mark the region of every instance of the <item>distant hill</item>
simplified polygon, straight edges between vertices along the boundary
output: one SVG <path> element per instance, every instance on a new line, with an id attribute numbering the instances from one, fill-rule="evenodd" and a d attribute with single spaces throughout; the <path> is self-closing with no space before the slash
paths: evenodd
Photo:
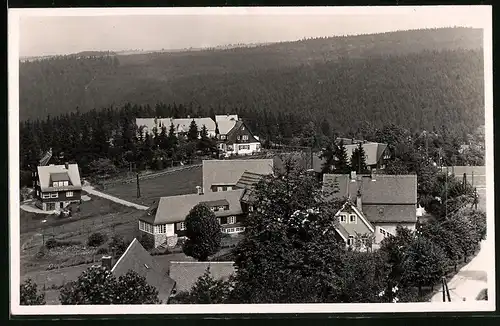
<path id="1" fill-rule="evenodd" d="M 375 124 L 393 122 L 413 128 L 428 128 L 442 124 L 457 123 L 473 128 L 484 123 L 482 30 L 467 28 L 436 29 L 394 32 L 380 34 L 310 39 L 299 41 L 195 51 L 162 52 L 90 57 L 76 60 L 74 55 L 20 63 L 20 116 L 21 120 L 43 118 L 73 111 L 78 107 L 81 112 L 128 103 L 154 105 L 159 102 L 168 103 L 193 103 L 207 113 L 211 107 L 222 112 L 261 112 L 252 116 L 262 116 L 263 112 L 299 114 L 318 123 L 326 118 L 334 128 L 345 128 L 350 121 L 363 119 Z"/>

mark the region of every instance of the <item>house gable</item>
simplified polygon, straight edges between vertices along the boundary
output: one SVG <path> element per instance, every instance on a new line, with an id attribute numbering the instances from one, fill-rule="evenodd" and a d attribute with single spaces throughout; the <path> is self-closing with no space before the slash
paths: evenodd
<path id="1" fill-rule="evenodd" d="M 226 144 L 237 144 L 256 143 L 260 143 L 259 141 L 242 121 L 237 121 L 233 128 L 228 132 L 227 137 L 225 141 Z"/>

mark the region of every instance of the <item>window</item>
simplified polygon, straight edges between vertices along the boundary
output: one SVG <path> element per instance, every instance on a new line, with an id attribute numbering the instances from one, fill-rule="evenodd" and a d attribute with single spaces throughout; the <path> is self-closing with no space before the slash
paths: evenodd
<path id="1" fill-rule="evenodd" d="M 229 210 L 229 205 L 225 205 L 224 207 L 223 205 L 223 210 Z"/>
<path id="2" fill-rule="evenodd" d="M 246 127 L 242 126 L 241 130 L 245 130 L 245 128 Z"/>
<path id="3" fill-rule="evenodd" d="M 218 223 L 221 224 L 221 218 L 217 218 Z"/>
<path id="4" fill-rule="evenodd" d="M 228 224 L 235 224 L 236 222 L 236 217 L 234 216 L 230 216 L 228 219 Z"/>
<path id="5" fill-rule="evenodd" d="M 180 222 L 179 225 L 179 230 L 181 230 L 182 231 L 186 229 L 185 227 L 185 223 L 184 222 Z"/>
<path id="6" fill-rule="evenodd" d="M 256 144 L 256 148 L 257 150 L 260 149 L 261 145 L 260 144 Z"/>
<path id="7" fill-rule="evenodd" d="M 226 139 L 226 135 L 220 135 L 220 139 L 225 140 Z"/>
<path id="8" fill-rule="evenodd" d="M 232 190 L 232 186 L 227 186 L 227 190 Z"/>
<path id="9" fill-rule="evenodd" d="M 244 230 L 244 228 L 242 227 L 237 227 L 236 229 L 235 227 L 235 232 L 243 232 Z"/>
<path id="10" fill-rule="evenodd" d="M 349 235 L 348 241 L 347 242 L 348 246 L 352 246 L 354 243 L 354 237 L 353 235 Z"/>
<path id="11" fill-rule="evenodd" d="M 220 187 L 217 187 L 217 191 L 223 191 L 223 187 L 222 186 L 218 186 Z"/>
<path id="12" fill-rule="evenodd" d="M 158 225 L 154 228 L 156 228 L 155 233 L 163 234 L 166 233 L 166 225 L 164 224 L 160 224 L 162 225 Z"/>
<path id="13" fill-rule="evenodd" d="M 248 140 L 248 135 L 243 135 L 242 138 L 242 140 Z"/>
<path id="14" fill-rule="evenodd" d="M 66 193 L 66 197 L 73 197 L 73 192 L 69 191 L 67 192 Z"/>
<path id="15" fill-rule="evenodd" d="M 42 194 L 42 198 L 46 198 L 44 199 L 49 198 L 50 198 L 50 194 Z"/>
<path id="16" fill-rule="evenodd" d="M 352 214 L 349 216 L 349 219 L 350 223 L 356 223 L 356 215 Z"/>
<path id="17" fill-rule="evenodd" d="M 51 193 L 50 196 L 50 198 L 58 198 L 58 193 Z"/>
<path id="18" fill-rule="evenodd" d="M 223 191 L 227 191 L 227 186 L 224 186 L 222 187 Z"/>
<path id="19" fill-rule="evenodd" d="M 235 229 L 233 228 L 227 228 L 225 231 L 225 233 L 234 233 L 235 231 Z"/>
<path id="20" fill-rule="evenodd" d="M 224 210 L 225 208 L 225 206 L 220 206 L 219 205 L 218 210 Z"/>
<path id="21" fill-rule="evenodd" d="M 53 182 L 53 187 L 58 187 L 58 182 Z"/>
<path id="22" fill-rule="evenodd" d="M 248 150 L 250 149 L 250 145 L 239 145 L 238 148 L 238 150 Z"/>
<path id="23" fill-rule="evenodd" d="M 341 223 L 345 223 L 347 220 L 347 216 L 345 214 L 341 214 L 340 217 L 340 221 Z"/>
<path id="24" fill-rule="evenodd" d="M 217 211 L 217 207 L 210 207 L 210 208 L 213 212 Z"/>
<path id="25" fill-rule="evenodd" d="M 64 181 L 63 184 L 64 186 L 68 186 L 69 184 L 69 182 L 68 181 Z"/>

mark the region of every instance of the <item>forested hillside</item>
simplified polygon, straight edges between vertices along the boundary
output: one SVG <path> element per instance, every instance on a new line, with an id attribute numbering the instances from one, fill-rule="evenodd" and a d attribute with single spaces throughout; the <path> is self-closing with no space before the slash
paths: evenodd
<path id="1" fill-rule="evenodd" d="M 20 120 L 43 118 L 76 111 L 85 112 L 114 105 L 120 107 L 127 103 L 155 106 L 158 102 L 192 105 L 196 114 L 235 112 L 250 120 L 260 135 L 276 127 L 277 121 L 289 115 L 300 116 L 302 121 L 312 121 L 319 125 L 325 118 L 331 128 L 343 133 L 354 132 L 360 123 L 369 122 L 378 127 L 392 122 L 413 130 L 437 128 L 445 124 L 469 131 L 484 123 L 482 30 L 467 28 L 439 29 L 396 32 L 372 35 L 322 38 L 250 47 L 199 51 L 87 57 L 66 56 L 20 64 Z M 290 130 L 286 133 L 294 133 L 300 130 Z M 296 123 L 293 129 L 301 129 Z"/>

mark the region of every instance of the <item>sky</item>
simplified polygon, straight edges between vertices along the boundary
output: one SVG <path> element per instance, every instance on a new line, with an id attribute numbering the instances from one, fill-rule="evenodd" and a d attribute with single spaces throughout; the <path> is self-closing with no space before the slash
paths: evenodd
<path id="1" fill-rule="evenodd" d="M 364 34 L 424 28 L 463 26 L 481 28 L 491 28 L 491 12 L 488 6 L 471 6 L 449 7 L 398 7 L 370 8 L 366 7 L 350 8 L 258 8 L 246 9 L 196 8 L 186 9 L 176 8 L 151 10 L 125 9 L 100 9 L 20 10 L 16 11 L 19 18 L 19 53 L 20 57 L 63 54 L 67 54 L 90 50 L 111 51 L 120 51 L 134 49 L 150 50 L 194 48 L 240 43 L 260 43 L 296 40 L 311 37 Z"/>

